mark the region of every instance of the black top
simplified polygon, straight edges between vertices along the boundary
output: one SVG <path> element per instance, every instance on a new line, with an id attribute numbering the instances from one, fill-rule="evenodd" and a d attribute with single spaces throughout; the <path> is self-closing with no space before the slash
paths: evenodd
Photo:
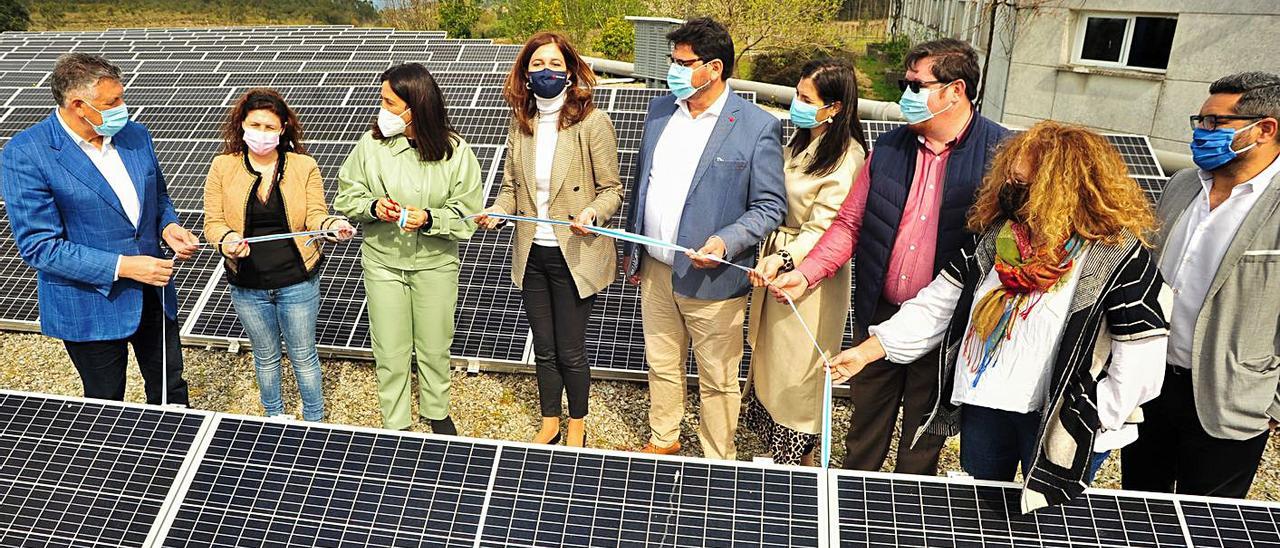
<path id="1" fill-rule="evenodd" d="M 237 272 L 227 271 L 229 282 L 239 287 L 254 289 L 279 289 L 307 280 L 311 275 L 306 269 L 303 259 L 292 239 L 282 239 L 251 244 L 251 253 L 247 258 L 239 260 Z M 273 184 L 265 202 L 259 198 L 259 189 L 263 179 L 260 172 L 251 188 L 246 209 L 244 238 L 292 233 L 288 221 L 280 186 L 283 176 L 285 154 L 281 154 L 277 164 Z M 256 173 L 249 164 L 246 156 L 246 168 Z"/>

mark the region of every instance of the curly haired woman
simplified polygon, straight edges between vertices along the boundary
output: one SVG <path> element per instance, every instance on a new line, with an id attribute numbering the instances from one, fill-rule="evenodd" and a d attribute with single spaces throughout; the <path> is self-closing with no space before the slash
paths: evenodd
<path id="1" fill-rule="evenodd" d="M 871 328 L 869 340 L 840 354 L 833 365 L 833 380 L 841 383 L 878 358 L 905 364 L 942 345 L 942 372 L 932 396 L 933 408 L 914 429 L 916 437 L 926 432 L 961 436 L 961 467 L 977 479 L 1012 481 L 1020 463 L 1025 485 L 1022 497 L 1023 511 L 1063 502 L 1082 492 L 1110 450 L 1118 449 L 1136 439 L 1141 404 L 1157 396 L 1162 385 L 1168 329 L 1164 311 L 1171 296 L 1151 258 L 1148 237 L 1157 222 L 1144 194 L 1128 176 L 1120 155 L 1104 138 L 1083 128 L 1046 120 L 1002 146 L 969 214 L 968 227 L 976 237 L 925 290 L 886 322 Z"/>

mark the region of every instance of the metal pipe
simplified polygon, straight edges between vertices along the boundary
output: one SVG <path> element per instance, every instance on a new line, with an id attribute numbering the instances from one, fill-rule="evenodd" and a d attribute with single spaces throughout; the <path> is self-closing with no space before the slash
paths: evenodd
<path id="1" fill-rule="evenodd" d="M 1159 149 L 1154 149 L 1154 154 L 1157 161 L 1161 166 L 1166 175 L 1170 177 L 1179 170 L 1196 167 L 1192 158 L 1189 154 L 1175 152 Z"/>
<path id="2" fill-rule="evenodd" d="M 781 105 L 789 105 L 794 98 L 795 92 L 794 87 L 737 79 L 729 79 L 729 85 L 736 90 L 755 92 L 758 98 Z M 903 121 L 898 103 L 863 99 L 859 99 L 858 110 L 859 117 L 864 120 L 878 120 Z M 621 76 L 634 77 L 634 64 L 625 62 L 591 57 L 584 57 L 595 71 Z"/>

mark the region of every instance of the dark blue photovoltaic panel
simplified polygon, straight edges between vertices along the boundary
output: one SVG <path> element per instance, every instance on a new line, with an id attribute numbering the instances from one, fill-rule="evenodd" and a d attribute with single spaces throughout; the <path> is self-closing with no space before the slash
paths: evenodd
<path id="1" fill-rule="evenodd" d="M 398 547 L 408 546 L 471 547 L 475 541 L 497 452 L 495 446 L 406 435 L 395 432 L 339 429 L 324 425 L 271 422 L 256 419 L 221 417 L 162 544 L 167 547 L 267 545 L 296 547 L 327 546 Z"/>
<path id="2" fill-rule="evenodd" d="M 202 414 L 0 392 L 0 546 L 144 546 L 205 420 Z"/>
<path id="3" fill-rule="evenodd" d="M 871 547 L 920 547 L 965 546 L 1072 547 L 1124 546 L 1138 548 L 1168 548 L 1188 546 L 1180 526 L 1176 501 L 1109 492 L 1089 492 L 1063 505 L 1040 509 L 1030 514 L 1021 514 L 1020 489 L 1017 485 L 878 474 L 839 473 L 836 477 L 838 507 L 830 510 L 837 523 L 842 548 Z"/>
<path id="4" fill-rule="evenodd" d="M 819 475 L 816 469 L 755 468 L 730 464 L 583 452 L 569 452 L 504 446 L 490 499 L 481 545 L 488 547 L 517 546 L 659 546 L 682 547 L 722 546 L 817 547 L 825 533 L 820 527 Z"/>

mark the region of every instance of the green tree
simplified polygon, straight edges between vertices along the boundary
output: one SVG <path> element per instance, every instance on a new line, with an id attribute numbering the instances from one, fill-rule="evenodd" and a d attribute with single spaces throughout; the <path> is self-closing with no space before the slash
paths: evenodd
<path id="1" fill-rule="evenodd" d="M 0 0 L 0 31 L 26 31 L 30 27 L 31 21 L 31 16 L 29 11 L 24 3 L 18 0 Z"/>
<path id="2" fill-rule="evenodd" d="M 473 30 L 480 17 L 482 11 L 475 0 L 440 0 L 438 8 L 441 29 L 447 32 L 451 38 L 472 38 Z"/>
<path id="3" fill-rule="evenodd" d="M 738 62 L 749 53 L 767 53 L 809 48 L 822 50 L 837 48 L 841 43 L 836 26 L 828 24 L 841 6 L 841 0 L 695 0 L 688 2 L 677 0 L 651 0 L 654 13 L 670 14 L 687 19 L 699 16 L 709 16 L 726 25 L 734 39 Z"/>
<path id="4" fill-rule="evenodd" d="M 622 17 L 613 17 L 604 23 L 597 46 L 598 51 L 607 58 L 622 60 L 630 59 L 634 52 L 634 25 Z"/>

